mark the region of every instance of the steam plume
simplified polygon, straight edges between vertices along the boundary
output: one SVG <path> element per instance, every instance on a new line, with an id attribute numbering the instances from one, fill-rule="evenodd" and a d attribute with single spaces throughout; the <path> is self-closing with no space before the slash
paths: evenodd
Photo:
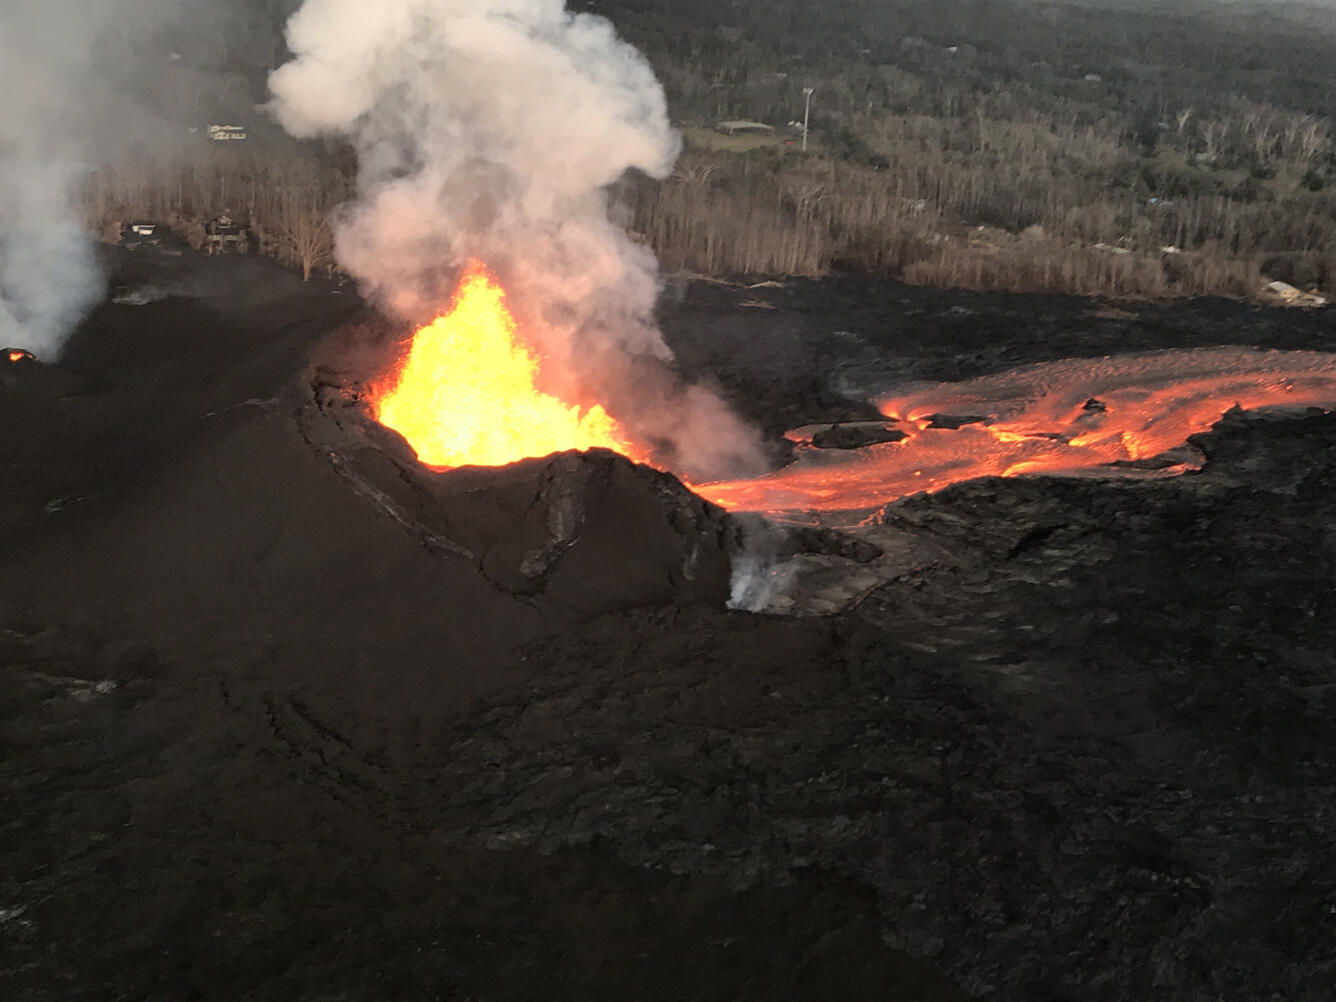
<path id="1" fill-rule="evenodd" d="M 5 96 L 0 112 L 0 345 L 25 347 L 44 359 L 56 356 L 71 328 L 101 293 L 101 279 L 77 210 L 77 186 L 84 141 L 81 95 L 88 77 L 89 52 L 102 20 L 100 12 L 68 1 L 6 0 L 0 11 L 0 92 Z"/>
<path id="2" fill-rule="evenodd" d="M 84 231 L 81 203 L 88 172 L 151 156 L 162 162 L 179 155 L 184 124 L 167 121 L 145 99 L 165 93 L 170 85 L 160 74 L 167 57 L 154 49 L 158 34 L 171 29 L 183 37 L 199 33 L 206 14 L 222 4 L 213 0 L 0 0 L 0 183 L 0 345 L 23 346 L 48 361 L 58 356 L 74 326 L 102 294 L 104 281 L 90 236 Z"/>
<path id="3" fill-rule="evenodd" d="M 659 179 L 671 170 L 680 146 L 668 120 L 664 95 L 647 62 L 600 17 L 568 13 L 560 0 L 307 0 L 288 24 L 288 43 L 296 58 L 271 75 L 272 108 L 287 130 L 300 138 L 331 134 L 350 137 L 359 153 L 358 198 L 337 220 L 337 258 L 385 308 L 405 320 L 422 323 L 441 309 L 457 266 L 476 256 L 497 272 L 543 356 L 547 388 L 572 401 L 600 400 L 640 438 L 665 443 L 668 460 L 696 478 L 720 477 L 759 465 L 757 439 L 710 390 L 682 386 L 667 367 L 672 358 L 651 316 L 658 289 L 657 263 L 649 251 L 633 242 L 611 218 L 610 186 L 632 168 Z"/>

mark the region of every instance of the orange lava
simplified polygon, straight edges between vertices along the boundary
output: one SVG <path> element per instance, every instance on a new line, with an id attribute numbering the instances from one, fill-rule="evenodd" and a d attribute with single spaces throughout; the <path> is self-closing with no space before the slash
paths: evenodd
<path id="1" fill-rule="evenodd" d="M 1276 407 L 1336 409 L 1336 355 L 1316 352 L 1287 352 L 1221 348 L 1045 363 L 961 383 L 920 387 L 878 399 L 878 407 L 905 439 L 851 450 L 815 449 L 802 428 L 788 435 L 798 443 L 796 462 L 764 477 L 694 486 L 698 493 L 727 509 L 776 513 L 866 510 L 905 496 L 980 477 L 1045 474 L 1150 477 L 1170 476 L 1200 467 L 1202 455 L 1186 443 L 1190 436 L 1207 430 L 1235 405 L 1247 410 Z M 934 414 L 979 418 L 958 428 L 932 427 Z"/>
<path id="2" fill-rule="evenodd" d="M 443 469 L 467 465 L 495 466 L 558 452 L 603 447 L 634 456 L 634 449 L 611 416 L 597 403 L 584 411 L 536 389 L 541 361 L 520 339 L 502 289 L 481 263 L 474 262 L 459 283 L 450 311 L 417 331 L 393 378 L 393 385 L 376 394 L 371 406 L 377 421 L 403 435 L 423 464 Z"/>
<path id="3" fill-rule="evenodd" d="M 31 353 L 25 350 L 17 349 L 12 349 L 7 352 L 8 361 L 12 363 L 16 363 L 33 357 Z"/>

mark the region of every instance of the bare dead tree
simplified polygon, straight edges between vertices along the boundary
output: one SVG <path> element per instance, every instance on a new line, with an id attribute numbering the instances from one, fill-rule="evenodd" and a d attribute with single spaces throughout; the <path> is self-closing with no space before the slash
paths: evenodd
<path id="1" fill-rule="evenodd" d="M 1309 163 L 1328 144 L 1328 136 L 1322 124 L 1308 116 L 1304 116 L 1291 127 L 1290 134 L 1287 138 L 1292 152 L 1301 163 Z"/>
<path id="2" fill-rule="evenodd" d="M 1224 130 L 1218 122 L 1212 121 L 1204 124 L 1201 133 L 1203 148 L 1202 159 L 1208 163 L 1213 162 L 1218 158 Z"/>
<path id="3" fill-rule="evenodd" d="M 330 208 L 317 190 L 309 186 L 287 190 L 279 199 L 276 227 L 284 257 L 300 267 L 304 281 L 308 281 L 315 268 L 332 264 L 334 248 L 333 231 L 329 216 Z"/>

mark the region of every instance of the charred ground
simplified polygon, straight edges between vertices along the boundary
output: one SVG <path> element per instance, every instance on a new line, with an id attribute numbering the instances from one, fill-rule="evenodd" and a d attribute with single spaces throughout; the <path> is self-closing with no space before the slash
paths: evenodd
<path id="1" fill-rule="evenodd" d="M 499 580 L 481 563 L 431 546 L 340 470 L 332 444 L 369 463 L 316 400 L 312 356 L 363 314 L 350 292 L 301 285 L 262 262 L 184 259 L 150 265 L 120 261 L 123 286 L 167 292 L 142 306 L 108 303 L 89 318 L 61 367 L 1 386 L 5 579 L 0 589 L 0 725 L 4 743 L 0 987 L 8 998 L 691 998 L 1324 999 L 1336 967 L 1333 663 L 1336 418 L 1233 416 L 1199 442 L 1209 459 L 1201 474 L 1137 485 L 1042 479 L 974 482 L 892 506 L 886 519 L 916 540 L 924 558 L 846 612 L 812 619 L 727 612 L 662 569 L 651 607 L 615 604 L 648 514 L 625 521 L 626 551 L 578 532 L 566 552 L 582 586 Z M 884 379 L 960 379 L 1044 358 L 1214 344 L 1325 349 L 1333 343 L 1333 315 L 1260 310 L 1223 302 L 1129 306 L 1053 297 L 984 296 L 833 279 L 754 289 L 691 283 L 664 299 L 663 324 L 687 371 L 710 378 L 766 429 L 868 416 L 857 389 Z M 486 493 L 430 499 L 392 468 L 359 467 L 364 480 L 444 538 L 476 540 Z M 572 497 L 616 499 L 645 484 L 618 466 L 586 477 Z M 567 495 L 551 488 L 529 517 L 538 540 Z M 620 514 L 586 505 L 591 525 Z"/>

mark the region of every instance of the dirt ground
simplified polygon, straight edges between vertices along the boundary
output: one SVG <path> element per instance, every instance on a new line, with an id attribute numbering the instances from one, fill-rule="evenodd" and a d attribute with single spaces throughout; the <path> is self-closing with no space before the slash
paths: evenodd
<path id="1" fill-rule="evenodd" d="M 320 400 L 311 359 L 365 313 L 350 289 L 298 282 L 263 261 L 114 258 L 116 296 L 87 319 L 60 365 L 0 374 L 0 998 L 31 1000 L 722 999 L 1329 1000 L 1336 962 L 1336 416 L 1231 416 L 1197 442 L 1208 457 L 1202 472 L 1155 482 L 1025 479 L 975 481 L 890 506 L 883 519 L 929 555 L 843 611 L 825 616 L 766 616 L 723 608 L 719 564 L 685 555 L 727 545 L 730 524 L 627 464 L 604 459 L 517 467 L 509 480 L 435 489 Z M 862 393 L 889 380 L 966 378 L 1045 358 L 1222 344 L 1319 349 L 1336 347 L 1336 311 L 1296 312 L 1217 302 L 1154 305 L 944 292 L 848 278 L 757 287 L 671 282 L 660 318 L 686 372 L 710 381 L 771 434 L 805 423 L 872 417 Z M 521 553 L 487 522 L 492 509 L 539 542 Z M 556 524 L 578 528 L 543 549 Z"/>

